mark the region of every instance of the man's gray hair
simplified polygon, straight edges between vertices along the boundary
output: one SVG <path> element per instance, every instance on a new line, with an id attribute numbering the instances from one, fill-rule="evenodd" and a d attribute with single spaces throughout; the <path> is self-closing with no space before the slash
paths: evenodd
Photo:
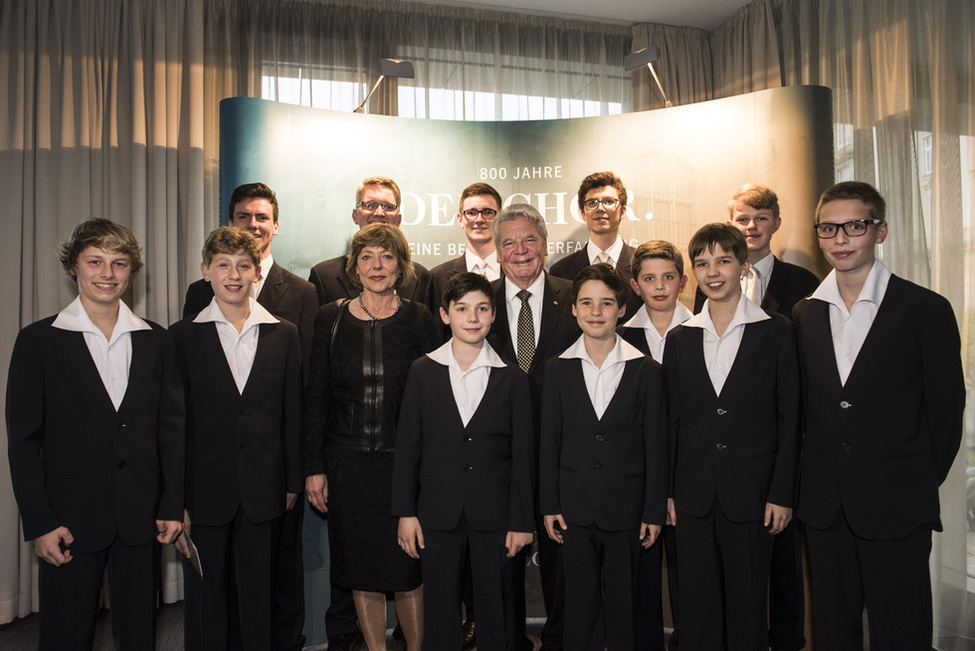
<path id="1" fill-rule="evenodd" d="M 542 249 L 544 250 L 547 243 L 547 227 L 543 217 L 537 209 L 531 205 L 526 203 L 519 203 L 517 204 L 512 204 L 502 210 L 496 215 L 493 226 L 493 236 L 496 248 L 500 251 L 501 247 L 500 236 L 500 225 L 505 222 L 514 220 L 520 218 L 525 218 L 533 223 L 542 241 Z"/>

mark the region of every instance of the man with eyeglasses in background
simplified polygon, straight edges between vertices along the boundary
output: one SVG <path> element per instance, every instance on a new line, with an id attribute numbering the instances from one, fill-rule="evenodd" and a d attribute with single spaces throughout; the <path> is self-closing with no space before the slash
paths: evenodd
<path id="1" fill-rule="evenodd" d="M 457 219 L 458 225 L 464 232 L 466 239 L 466 249 L 463 255 L 438 265 L 431 270 L 435 289 L 435 298 L 439 296 L 447 281 L 455 274 L 466 271 L 482 274 L 490 281 L 497 280 L 501 276 L 500 264 L 497 259 L 495 245 L 493 239 L 493 222 L 495 216 L 501 208 L 501 197 L 497 190 L 489 184 L 479 182 L 468 186 L 462 191 Z"/>
<path id="2" fill-rule="evenodd" d="M 364 180 L 356 190 L 356 202 L 352 212 L 352 221 L 361 229 L 372 223 L 385 223 L 400 226 L 402 220 L 400 187 L 393 180 L 386 177 L 374 176 Z M 353 285 L 345 270 L 347 256 L 343 255 L 317 264 L 310 270 L 309 281 L 315 286 L 320 306 L 344 298 L 352 299 L 361 292 Z M 439 300 L 434 296 L 432 278 L 429 270 L 414 261 L 417 281 L 406 284 L 396 292 L 403 298 L 426 305 L 434 314 L 439 307 Z"/>
<path id="3" fill-rule="evenodd" d="M 621 180 L 611 170 L 590 174 L 582 181 L 577 194 L 579 210 L 590 232 L 590 237 L 586 247 L 566 256 L 552 265 L 549 274 L 572 281 L 583 268 L 602 261 L 614 266 L 622 275 L 629 287 L 632 276 L 630 264 L 634 248 L 624 242 L 619 233 L 621 221 L 626 212 L 627 192 Z M 632 316 L 643 304 L 642 299 L 631 290 L 627 294 L 625 316 Z"/>
<path id="4" fill-rule="evenodd" d="M 356 201 L 352 213 L 352 221 L 361 229 L 373 223 L 385 223 L 399 226 L 402 220 L 400 187 L 388 177 L 374 176 L 365 179 L 356 190 Z M 329 606 L 325 614 L 325 625 L 329 651 L 352 651 L 365 643 L 357 625 L 357 617 L 350 589 L 332 584 Z M 351 299 L 359 295 L 360 291 L 352 283 L 346 272 L 347 254 L 318 263 L 311 269 L 309 280 L 316 289 L 320 306 L 344 298 Z M 396 291 L 403 298 L 425 305 L 434 312 L 439 306 L 439 299 L 434 300 L 432 279 L 429 270 L 414 261 L 416 280 L 405 285 Z M 394 631 L 394 638 L 404 644 L 402 629 L 398 625 Z"/>

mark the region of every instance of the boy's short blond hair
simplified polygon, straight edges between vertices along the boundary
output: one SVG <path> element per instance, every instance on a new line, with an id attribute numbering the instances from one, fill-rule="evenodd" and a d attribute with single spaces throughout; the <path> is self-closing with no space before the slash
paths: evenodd
<path id="1" fill-rule="evenodd" d="M 745 184 L 739 188 L 728 203 L 729 218 L 733 218 L 736 205 L 742 203 L 756 210 L 771 210 L 773 219 L 779 219 L 780 215 L 780 209 L 777 195 L 774 190 L 767 186 L 758 184 Z"/>
<path id="2" fill-rule="evenodd" d="M 203 266 L 209 267 L 214 257 L 219 254 L 232 255 L 242 253 L 250 258 L 256 267 L 260 267 L 260 250 L 253 236 L 248 232 L 238 228 L 229 226 L 225 226 L 216 229 L 209 234 L 202 249 Z"/>
<path id="3" fill-rule="evenodd" d="M 107 219 L 97 218 L 85 221 L 75 227 L 69 241 L 60 243 L 58 250 L 59 261 L 67 274 L 76 279 L 76 266 L 80 253 L 89 247 L 95 247 L 112 253 L 126 255 L 130 260 L 130 272 L 133 277 L 143 266 L 140 248 L 137 240 L 129 229 Z"/>
<path id="4" fill-rule="evenodd" d="M 671 243 L 663 240 L 650 240 L 638 246 L 631 257 L 631 274 L 633 279 L 638 280 L 644 261 L 651 259 L 661 259 L 670 261 L 674 264 L 679 276 L 684 277 L 684 263 L 682 255 L 679 249 Z"/>

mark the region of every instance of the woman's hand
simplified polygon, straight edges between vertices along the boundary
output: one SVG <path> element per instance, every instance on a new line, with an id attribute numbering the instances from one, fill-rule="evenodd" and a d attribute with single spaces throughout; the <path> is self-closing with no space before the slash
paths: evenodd
<path id="1" fill-rule="evenodd" d="M 408 556 L 414 559 L 420 559 L 420 552 L 425 546 L 422 528 L 417 517 L 400 517 L 398 525 L 398 544 Z"/>
<path id="2" fill-rule="evenodd" d="M 327 513 L 328 485 L 327 479 L 325 474 L 320 474 L 307 476 L 305 482 L 306 493 L 309 502 L 314 508 L 323 513 Z"/>

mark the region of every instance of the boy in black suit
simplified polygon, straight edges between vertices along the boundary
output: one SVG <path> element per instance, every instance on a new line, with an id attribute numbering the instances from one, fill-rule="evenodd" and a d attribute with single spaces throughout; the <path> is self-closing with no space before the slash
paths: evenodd
<path id="1" fill-rule="evenodd" d="M 668 510 L 677 530 L 682 645 L 695 649 L 720 649 L 724 639 L 728 649 L 764 651 L 768 648 L 767 613 L 768 573 L 772 536 L 782 531 L 791 519 L 799 448 L 799 399 L 797 351 L 793 326 L 785 317 L 767 313 L 741 294 L 741 278 L 747 271 L 747 246 L 743 234 L 732 225 L 715 223 L 703 226 L 690 238 L 689 255 L 697 282 L 708 297 L 701 312 L 674 329 L 669 335 L 663 357 L 671 403 L 671 452 L 674 457 L 673 505 Z"/>
<path id="2" fill-rule="evenodd" d="M 637 648 L 635 605 L 637 601 L 639 552 L 655 543 L 666 518 L 668 472 L 666 404 L 661 366 L 616 335 L 617 322 L 624 312 L 628 287 L 619 273 L 606 263 L 585 267 L 574 279 L 572 312 L 584 334 L 564 352 L 547 363 L 542 402 L 540 469 L 540 506 L 548 536 L 562 546 L 565 572 L 565 648 L 595 651 Z"/>
<path id="3" fill-rule="evenodd" d="M 527 376 L 513 364 L 505 363 L 485 340 L 495 317 L 495 298 L 490 283 L 478 273 L 462 272 L 451 277 L 444 289 L 440 314 L 453 333 L 450 341 L 413 363 L 403 397 L 394 463 L 392 515 L 399 516 L 399 545 L 410 557 L 421 559 L 424 579 L 424 649 L 461 649 L 460 602 L 467 557 L 470 561 L 477 618 L 478 649 L 510 649 L 514 644 L 512 560 L 532 539 L 533 521 L 532 469 L 534 465 L 531 400 Z"/>
<path id="4" fill-rule="evenodd" d="M 272 648 L 272 593 L 282 516 L 296 504 L 303 482 L 298 451 L 301 426 L 301 362 L 297 328 L 289 322 L 278 320 L 251 297 L 251 288 L 259 277 L 260 253 L 252 235 L 234 227 L 223 227 L 212 232 L 205 243 L 201 271 L 215 293 L 211 303 L 194 317 L 177 322 L 170 329 L 176 345 L 187 401 L 186 506 L 183 525 L 199 550 L 202 578 L 189 561 L 184 562 L 186 649 L 227 649 L 231 583 L 236 583 L 241 639 L 244 649 Z M 191 552 L 185 538 L 177 546 L 188 558 Z"/>
<path id="5" fill-rule="evenodd" d="M 632 256 L 630 286 L 644 303 L 618 331 L 623 339 L 656 361 L 662 363 L 668 333 L 694 314 L 678 300 L 687 280 L 682 254 L 676 246 L 663 240 L 650 240 L 637 247 Z M 679 639 L 678 633 L 679 593 L 675 528 L 668 522 L 662 533 L 663 545 L 655 545 L 641 554 L 640 571 L 640 608 L 638 614 L 638 635 L 649 651 L 664 651 L 664 634 L 661 586 L 661 569 L 664 547 L 666 552 L 673 630 L 668 643 L 670 647 L 677 647 Z"/>
<path id="6" fill-rule="evenodd" d="M 17 337 L 9 366 L 6 412 L 11 480 L 22 518 L 25 540 L 32 540 L 39 562 L 40 611 L 39 649 L 91 648 L 103 576 L 107 565 L 115 647 L 119 649 L 152 649 L 155 642 L 156 575 L 154 571 L 153 539 L 169 544 L 180 534 L 183 497 L 184 439 L 184 402 L 171 338 L 162 327 L 135 316 L 120 298 L 142 265 L 138 243 L 128 229 L 104 219 L 91 219 L 76 227 L 69 242 L 60 246 L 60 262 L 78 286 L 78 297 L 60 313 L 25 327 Z"/>
<path id="7" fill-rule="evenodd" d="M 842 182 L 824 190 L 815 215 L 820 247 L 833 270 L 811 296 L 794 309 L 803 373 L 805 425 L 798 512 L 807 532 L 812 572 L 817 648 L 845 651 L 863 648 L 862 613 L 866 605 L 872 649 L 930 649 L 933 629 L 929 560 L 932 530 L 941 530 L 938 490 L 949 472 L 962 438 L 965 393 L 958 326 L 947 299 L 894 275 L 875 256 L 875 247 L 886 239 L 885 201 L 873 186 L 859 182 Z"/>

